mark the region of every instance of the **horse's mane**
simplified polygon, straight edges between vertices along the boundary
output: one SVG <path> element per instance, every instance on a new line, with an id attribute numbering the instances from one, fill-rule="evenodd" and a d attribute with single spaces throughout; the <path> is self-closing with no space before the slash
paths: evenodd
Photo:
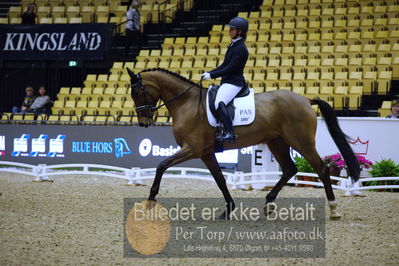
<path id="1" fill-rule="evenodd" d="M 178 78 L 179 79 L 183 81 L 187 82 L 194 86 L 199 87 L 201 87 L 198 84 L 184 77 L 179 74 L 166 69 L 160 68 L 152 68 L 148 69 L 145 69 L 139 72 L 140 73 L 145 72 L 149 72 L 158 71 L 166 73 Z"/>

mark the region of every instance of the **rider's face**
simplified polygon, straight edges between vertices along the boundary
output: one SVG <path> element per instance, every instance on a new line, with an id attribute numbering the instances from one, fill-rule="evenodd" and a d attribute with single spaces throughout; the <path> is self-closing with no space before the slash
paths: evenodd
<path id="1" fill-rule="evenodd" d="M 237 31 L 239 31 L 235 28 L 230 27 L 229 32 L 229 34 L 232 39 L 236 38 L 237 35 Z"/>

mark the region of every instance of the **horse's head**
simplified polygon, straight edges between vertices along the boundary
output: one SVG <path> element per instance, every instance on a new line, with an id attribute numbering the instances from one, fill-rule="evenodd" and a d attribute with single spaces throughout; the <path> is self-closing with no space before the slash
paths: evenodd
<path id="1" fill-rule="evenodd" d="M 139 74 L 134 74 L 130 69 L 126 69 L 131 79 L 131 94 L 136 107 L 136 111 L 138 115 L 139 126 L 143 127 L 147 127 L 153 124 L 154 120 L 153 119 L 154 113 L 156 109 L 156 104 L 160 98 L 160 94 L 157 85 L 153 82 L 146 80 Z"/>

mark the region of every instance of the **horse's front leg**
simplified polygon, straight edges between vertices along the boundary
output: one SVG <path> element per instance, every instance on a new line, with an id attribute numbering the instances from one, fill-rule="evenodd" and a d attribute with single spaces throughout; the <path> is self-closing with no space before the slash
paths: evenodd
<path id="1" fill-rule="evenodd" d="M 156 171 L 156 175 L 151 188 L 150 193 L 149 200 L 155 201 L 155 196 L 158 194 L 161 180 L 162 178 L 163 173 L 170 167 L 193 158 L 192 152 L 191 151 L 188 147 L 184 146 L 183 147 L 180 151 L 179 151 L 166 159 L 159 164 Z"/>
<path id="2" fill-rule="evenodd" d="M 235 207 L 235 204 L 231 196 L 227 187 L 225 178 L 221 170 L 218 162 L 214 153 L 213 153 L 205 155 L 201 158 L 211 173 L 215 180 L 225 199 L 226 203 L 226 209 L 219 218 L 220 219 L 230 219 L 230 215 L 231 211 L 233 211 Z"/>

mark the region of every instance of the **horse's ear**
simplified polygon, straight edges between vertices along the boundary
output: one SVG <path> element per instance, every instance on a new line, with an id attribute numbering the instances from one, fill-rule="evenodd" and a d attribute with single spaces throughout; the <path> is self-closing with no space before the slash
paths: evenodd
<path id="1" fill-rule="evenodd" d="M 128 68 L 126 68 L 129 75 L 131 79 L 131 80 L 135 79 L 135 74 Z"/>

